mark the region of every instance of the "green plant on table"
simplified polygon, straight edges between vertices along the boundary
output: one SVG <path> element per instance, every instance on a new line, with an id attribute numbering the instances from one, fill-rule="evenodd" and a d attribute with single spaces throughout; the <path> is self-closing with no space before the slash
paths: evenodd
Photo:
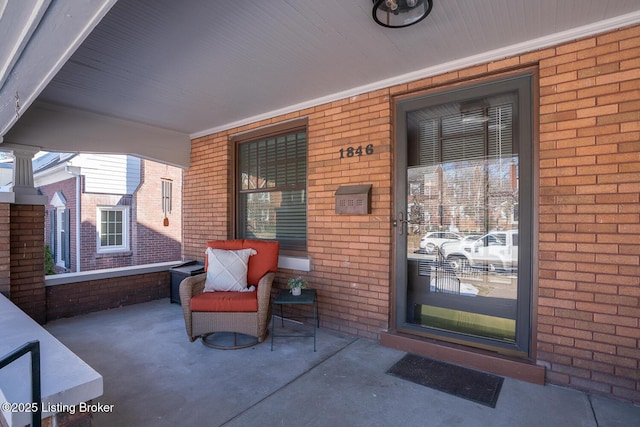
<path id="1" fill-rule="evenodd" d="M 297 288 L 302 289 L 306 288 L 308 282 L 301 277 L 299 276 L 295 278 L 289 278 L 287 284 L 289 288 L 293 291 L 293 289 Z"/>

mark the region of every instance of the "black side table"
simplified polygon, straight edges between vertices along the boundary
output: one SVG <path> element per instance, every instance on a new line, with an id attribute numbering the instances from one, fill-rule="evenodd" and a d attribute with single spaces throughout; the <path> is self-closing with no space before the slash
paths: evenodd
<path id="1" fill-rule="evenodd" d="M 301 295 L 297 296 L 292 295 L 289 290 L 281 290 L 273 301 L 273 312 L 275 312 L 276 306 L 280 305 L 280 313 L 282 325 L 284 327 L 283 305 L 288 304 L 292 305 L 301 304 L 313 305 L 313 334 L 297 334 L 293 335 L 287 334 L 275 334 L 275 316 L 272 315 L 271 348 L 273 352 L 273 342 L 275 337 L 314 337 L 314 353 L 316 350 L 316 332 L 319 325 L 318 313 L 317 294 L 316 289 L 302 289 Z"/>

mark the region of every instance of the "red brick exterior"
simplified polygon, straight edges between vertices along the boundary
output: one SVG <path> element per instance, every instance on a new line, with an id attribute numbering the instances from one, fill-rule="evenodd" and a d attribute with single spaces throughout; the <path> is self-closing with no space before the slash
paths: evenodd
<path id="1" fill-rule="evenodd" d="M 110 268 L 125 267 L 134 265 L 132 248 L 136 245 L 131 238 L 131 229 L 133 225 L 130 212 L 129 222 L 130 244 L 130 250 L 121 252 L 99 254 L 97 251 L 97 228 L 96 230 L 97 213 L 96 209 L 98 205 L 118 206 L 131 206 L 132 202 L 131 196 L 124 196 L 103 194 L 83 193 L 81 199 L 81 226 L 80 224 L 81 244 L 80 259 L 81 271 L 87 271 Z"/>
<path id="2" fill-rule="evenodd" d="M 10 290 L 10 211 L 11 205 L 6 203 L 0 203 L 0 292 L 9 298 Z"/>
<path id="3" fill-rule="evenodd" d="M 182 169 L 142 159 L 141 184 L 133 196 L 126 196 L 81 192 L 80 255 L 80 271 L 84 271 L 140 265 L 159 262 L 181 260 L 182 208 L 181 192 L 182 186 Z M 96 209 L 97 205 L 119 205 L 130 206 L 130 251 L 107 254 L 97 252 L 96 233 Z M 61 192 L 67 201 L 66 208 L 70 210 L 70 271 L 77 271 L 76 230 L 77 193 L 75 176 L 67 180 L 39 187 L 42 194 L 46 195 L 50 202 L 57 190 Z M 173 200 L 171 213 L 167 215 L 167 226 L 161 207 L 161 179 L 171 180 L 173 184 Z M 51 216 L 54 212 L 53 205 L 46 205 L 45 236 L 46 244 L 51 245 Z"/>
<path id="4" fill-rule="evenodd" d="M 380 330 L 388 326 L 390 261 L 391 251 L 390 220 L 391 212 L 390 99 L 388 90 L 382 90 L 221 133 L 193 141 L 191 167 L 185 174 L 184 205 L 185 230 L 184 248 L 186 257 L 202 259 L 206 240 L 228 238 L 231 225 L 229 220 L 231 179 L 229 174 L 214 172 L 231 169 L 232 147 L 228 142 L 229 135 L 297 117 L 308 116 L 308 251 L 313 263 L 313 272 L 282 272 L 281 284 L 292 275 L 302 274 L 319 290 L 323 326 L 336 330 L 376 340 Z M 354 215 L 337 217 L 334 212 L 334 193 L 339 185 L 372 183 L 372 215 Z M 374 154 L 366 156 L 339 159 L 339 150 L 344 147 L 374 144 Z"/>
<path id="5" fill-rule="evenodd" d="M 82 412 L 78 411 L 77 413 L 71 414 L 64 412 L 58 413 L 53 416 L 50 416 L 42 419 L 42 427 L 92 427 L 92 412 Z M 87 404 L 91 404 L 90 400 Z"/>
<path id="6" fill-rule="evenodd" d="M 442 88 L 529 67 L 538 68 L 534 109 L 538 126 L 534 139 L 539 156 L 535 185 L 538 196 L 536 212 L 539 250 L 535 258 L 540 262 L 534 270 L 534 360 L 547 368 L 547 381 L 640 402 L 640 224 L 640 25 L 589 38 L 372 92 L 192 140 L 191 168 L 185 173 L 184 208 L 184 251 L 187 258 L 202 258 L 206 240 L 231 237 L 233 148 L 228 139 L 231 135 L 299 117 L 308 117 L 308 250 L 313 271 L 306 273 L 281 270 L 278 277 L 279 287 L 291 275 L 303 274 L 318 291 L 322 326 L 362 337 L 377 339 L 379 332 L 389 327 L 392 296 L 392 245 L 393 97 Z M 372 214 L 364 216 L 335 215 L 334 193 L 339 185 L 373 183 Z M 374 145 L 374 155 L 339 159 L 340 148 Z"/>
<path id="7" fill-rule="evenodd" d="M 538 360 L 546 365 L 548 381 L 613 395 L 638 402 L 640 398 L 640 145 L 640 27 L 636 26 L 549 49 L 549 57 L 540 60 L 540 245 L 538 317 Z"/>
<path id="8" fill-rule="evenodd" d="M 170 287 L 170 273 L 166 271 L 150 273 L 73 283 L 46 287 L 46 296 L 47 304 L 46 317 L 47 321 L 84 314 L 97 311 L 125 306 L 169 297 Z"/>
<path id="9" fill-rule="evenodd" d="M 132 241 L 136 243 L 134 250 L 134 265 L 140 265 L 150 263 L 180 260 L 182 248 L 182 199 L 181 195 L 182 185 L 182 169 L 159 163 L 142 160 L 142 183 L 134 195 L 133 204 L 133 224 L 137 225 L 132 231 Z M 162 180 L 171 180 L 173 192 L 171 213 L 167 213 L 166 222 L 161 210 Z"/>
<path id="10" fill-rule="evenodd" d="M 37 322 L 44 323 L 46 319 L 45 306 L 46 308 L 44 278 L 44 247 L 43 243 L 44 223 L 44 206 L 12 204 L 10 210 L 10 298 L 12 302 Z"/>
<path id="11" fill-rule="evenodd" d="M 72 177 L 68 179 L 57 183 L 39 187 L 39 191 L 46 196 L 49 203 L 57 191 L 60 191 L 64 196 L 66 200 L 66 208 L 70 209 L 70 224 L 69 228 L 72 233 L 72 237 L 70 241 L 70 248 L 71 256 L 69 269 L 76 272 L 77 264 L 77 260 L 75 256 L 76 250 L 76 239 L 74 239 L 76 227 L 76 215 L 75 217 L 77 196 L 76 185 L 76 178 Z M 53 206 L 49 204 L 45 206 L 45 235 L 45 242 L 51 249 L 53 254 L 55 250 L 51 237 L 52 229 L 52 220 L 55 220 L 55 210 Z"/>

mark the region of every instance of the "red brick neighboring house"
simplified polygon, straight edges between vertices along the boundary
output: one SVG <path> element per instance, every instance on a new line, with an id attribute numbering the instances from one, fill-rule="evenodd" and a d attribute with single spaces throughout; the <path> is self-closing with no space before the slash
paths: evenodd
<path id="1" fill-rule="evenodd" d="M 178 260 L 181 258 L 181 203 L 182 169 L 126 155 L 68 154 L 49 153 L 34 160 L 34 182 L 40 193 L 48 197 L 45 209 L 45 241 L 52 250 L 58 271 L 76 272 Z"/>

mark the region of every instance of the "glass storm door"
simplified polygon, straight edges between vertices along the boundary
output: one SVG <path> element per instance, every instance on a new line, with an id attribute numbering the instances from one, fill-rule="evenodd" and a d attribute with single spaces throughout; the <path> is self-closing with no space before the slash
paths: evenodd
<path id="1" fill-rule="evenodd" d="M 530 75 L 400 102 L 397 106 L 398 170 L 395 231 L 396 239 L 397 328 L 407 332 L 522 356 L 529 355 L 531 306 L 531 203 L 532 167 Z"/>

